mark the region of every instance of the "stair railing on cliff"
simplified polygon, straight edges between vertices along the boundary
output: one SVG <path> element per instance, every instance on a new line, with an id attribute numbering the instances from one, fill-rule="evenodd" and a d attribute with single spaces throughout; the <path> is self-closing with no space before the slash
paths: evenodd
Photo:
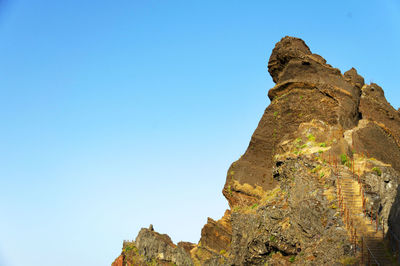
<path id="1" fill-rule="evenodd" d="M 344 201 L 343 189 L 342 185 L 342 181 L 338 168 L 338 166 L 336 158 L 333 158 L 332 165 L 333 163 L 333 169 L 337 179 L 337 188 L 338 204 L 340 209 L 340 213 L 343 220 L 347 229 L 350 233 L 350 241 L 354 246 L 354 254 L 356 253 L 357 247 L 357 240 L 358 240 L 356 227 L 355 229 L 354 227 L 354 223 L 352 218 L 350 214 L 350 210 Z M 330 159 L 331 159 L 330 153 L 329 155 L 329 163 L 331 163 Z"/>
<path id="2" fill-rule="evenodd" d="M 354 160 L 354 155 L 352 158 L 352 171 L 353 179 L 356 179 L 359 185 L 360 190 L 359 191 L 360 196 L 361 194 L 362 200 L 362 205 L 363 215 L 367 218 L 366 199 L 365 194 L 365 190 L 360 178 L 360 172 L 358 168 L 358 174 L 356 174 Z M 362 246 L 362 247 L 366 246 L 367 256 L 367 265 L 369 265 L 371 261 L 371 258 L 376 265 L 380 265 L 380 264 L 369 246 L 367 241 L 365 241 L 364 237 L 361 238 Z M 375 213 L 375 231 L 378 232 L 378 225 L 379 217 L 377 213 Z M 384 222 L 382 219 L 382 239 L 384 239 Z M 373 219 L 374 215 L 371 209 L 370 215 L 371 219 L 371 225 L 373 225 Z M 362 248 L 361 250 L 361 260 L 363 263 L 364 259 L 364 257 L 363 259 L 364 253 Z M 352 150 L 354 150 L 353 148 L 352 146 Z M 357 176 L 357 178 L 354 177 Z"/>
<path id="3" fill-rule="evenodd" d="M 358 240 L 357 231 L 354 227 L 353 219 L 350 214 L 350 209 L 345 205 L 342 184 L 338 167 L 338 158 L 332 157 L 329 153 L 329 164 L 333 165 L 334 174 L 336 174 L 337 180 L 337 188 L 338 204 L 340 209 L 340 213 L 344 221 L 346 227 L 350 233 L 350 240 L 354 247 L 354 255 L 357 251 L 357 244 Z M 372 262 L 379 266 L 380 264 L 377 259 L 372 250 L 364 239 L 364 237 L 360 235 L 361 251 L 360 257 L 362 264 L 364 261 L 364 245 L 367 255 L 367 266 Z M 362 198 L 362 208 L 364 216 L 367 217 L 365 190 L 363 185 L 360 179 L 360 174 L 356 175 L 355 171 L 354 158 L 353 156 L 351 167 L 353 179 L 357 180 L 360 188 L 359 194 Z M 377 213 L 375 213 L 375 229 L 377 233 L 378 231 L 379 217 Z M 384 222 L 382 219 L 382 239 L 384 239 Z M 370 214 L 371 220 L 371 225 L 373 225 L 373 219 L 374 215 L 371 210 Z M 399 256 L 400 254 L 400 240 L 398 237 L 394 236 L 396 240 L 399 244 Z M 392 235 L 394 233 L 390 232 Z"/>
<path id="4" fill-rule="evenodd" d="M 367 241 L 364 241 L 364 237 L 362 237 L 362 242 L 364 246 L 364 243 L 367 251 L 367 258 L 366 265 L 371 265 L 371 259 L 373 260 L 372 263 L 374 263 L 379 266 L 380 264 L 377 259 L 373 254 L 372 250 L 369 247 L 367 243 Z M 363 258 L 362 256 L 361 261 L 363 264 Z M 363 253 L 361 250 L 362 254 L 363 256 Z"/>

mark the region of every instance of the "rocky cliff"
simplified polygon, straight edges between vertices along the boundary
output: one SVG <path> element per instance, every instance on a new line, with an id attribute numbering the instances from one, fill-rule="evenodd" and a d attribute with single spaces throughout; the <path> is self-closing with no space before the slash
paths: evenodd
<path id="1" fill-rule="evenodd" d="M 400 235 L 400 114 L 386 100 L 382 88 L 375 84 L 364 84 L 364 78 L 353 68 L 344 73 L 328 64 L 324 58 L 311 52 L 303 40 L 292 37 L 285 37 L 275 45 L 268 63 L 268 70 L 276 85 L 267 92 L 271 103 L 266 109 L 243 156 L 230 166 L 222 193 L 228 201 L 230 207 L 219 221 L 209 218 L 201 233 L 201 238 L 197 244 L 185 242 L 174 244 L 168 236 L 155 232 L 152 227 L 142 229 L 134 242 L 124 242 L 122 254 L 113 262 L 112 266 L 129 265 L 286 265 L 362 264 L 373 255 L 366 251 L 365 246 L 376 244 L 386 248 L 386 258 L 375 258 L 392 264 L 396 251 L 396 237 Z M 382 236 L 379 243 L 376 236 L 380 231 Z"/>

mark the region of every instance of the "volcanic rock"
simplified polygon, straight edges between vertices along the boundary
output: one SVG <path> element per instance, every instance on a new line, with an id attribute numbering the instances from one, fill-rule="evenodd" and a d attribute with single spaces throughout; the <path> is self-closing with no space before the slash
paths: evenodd
<path id="1" fill-rule="evenodd" d="M 345 181 L 349 188 L 359 190 L 354 196 L 364 200 L 363 209 L 365 218 L 358 218 L 353 221 L 372 221 L 387 239 L 386 246 L 396 248 L 395 236 L 400 237 L 400 113 L 391 106 L 386 99 L 382 88 L 376 84 L 365 84 L 364 78 L 353 68 L 344 73 L 328 64 L 321 56 L 313 53 L 302 39 L 284 36 L 274 47 L 268 63 L 268 70 L 276 85 L 267 92 L 271 102 L 266 109 L 256 129 L 244 154 L 230 166 L 222 193 L 228 201 L 230 208 L 219 221 L 209 218 L 201 231 L 200 241 L 196 244 L 181 242 L 175 245 L 168 236 L 157 233 L 153 228 L 141 230 L 134 242 L 124 242 L 122 254 L 111 265 L 143 265 L 150 263 L 165 265 L 298 265 L 360 264 L 360 248 L 354 240 L 354 227 L 361 235 L 364 231 L 343 219 L 343 199 L 338 196 L 340 184 Z"/>

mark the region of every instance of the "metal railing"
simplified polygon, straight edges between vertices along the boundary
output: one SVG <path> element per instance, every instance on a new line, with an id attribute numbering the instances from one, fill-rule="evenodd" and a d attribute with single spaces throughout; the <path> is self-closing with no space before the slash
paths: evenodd
<path id="1" fill-rule="evenodd" d="M 357 251 L 357 231 L 354 227 L 354 223 L 352 218 L 351 211 L 346 204 L 343 192 L 342 180 L 340 177 L 338 166 L 339 157 L 333 157 L 329 152 L 329 158 L 328 163 L 332 166 L 334 175 L 336 175 L 337 181 L 337 192 L 338 204 L 340 209 L 340 213 L 344 221 L 345 225 L 350 233 L 350 241 L 354 246 L 354 255 Z M 359 168 L 357 175 L 355 172 L 354 156 L 349 167 L 351 169 L 353 180 L 357 181 L 359 185 L 359 196 L 361 196 L 362 210 L 364 217 L 370 216 L 370 220 L 372 227 L 375 222 L 375 232 L 382 230 L 382 242 L 385 238 L 385 228 L 384 221 L 382 218 L 382 225 L 379 223 L 380 219 L 378 211 L 374 213 L 372 209 L 368 212 L 366 204 L 366 192 L 363 184 L 360 178 Z M 378 258 L 363 236 L 360 235 L 361 245 L 361 263 L 381 265 Z M 387 235 L 391 241 L 396 241 L 397 243 L 398 250 L 393 250 L 393 245 L 391 245 L 393 251 L 397 252 L 400 265 L 400 238 L 396 236 L 392 230 L 388 227 Z M 364 249 L 367 257 L 365 262 L 364 260 Z M 378 254 L 382 253 L 381 250 Z"/>
<path id="2" fill-rule="evenodd" d="M 373 263 L 374 263 L 379 266 L 380 264 L 377 259 L 373 254 L 373 253 L 369 247 L 368 246 L 367 242 L 365 240 L 365 244 L 367 251 L 367 258 L 366 265 L 371 265 L 371 258 L 373 259 Z M 362 264 L 363 262 L 363 255 L 361 258 Z M 364 244 L 364 238 L 363 236 L 362 241 Z M 361 251 L 362 253 L 364 252 L 362 251 Z"/>

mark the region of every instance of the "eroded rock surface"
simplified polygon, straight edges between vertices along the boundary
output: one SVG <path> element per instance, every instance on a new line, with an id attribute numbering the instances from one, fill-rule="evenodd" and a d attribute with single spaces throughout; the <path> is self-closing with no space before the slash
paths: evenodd
<path id="1" fill-rule="evenodd" d="M 276 85 L 267 92 L 271 102 L 266 109 L 243 156 L 230 166 L 222 193 L 228 201 L 230 208 L 218 222 L 209 218 L 201 233 L 201 238 L 197 244 L 182 242 L 175 245 L 167 235 L 162 235 L 151 229 L 142 229 L 134 242 L 124 242 L 123 251 L 112 265 L 145 265 L 149 264 L 170 265 L 317 265 L 357 263 L 357 258 L 352 257 L 356 248 L 349 238 L 349 234 L 340 217 L 339 200 L 336 193 L 337 181 L 332 168 L 332 160 L 339 160 L 339 170 L 351 179 L 353 169 L 357 170 L 366 192 L 366 210 L 380 216 L 379 221 L 384 223 L 385 233 L 394 232 L 400 237 L 400 114 L 386 100 L 382 88 L 375 84 L 365 84 L 364 78 L 353 68 L 344 73 L 328 64 L 324 58 L 312 52 L 302 39 L 285 37 L 275 45 L 268 63 L 268 70 Z"/>
<path id="2" fill-rule="evenodd" d="M 191 243 L 187 242 L 176 246 L 172 241 L 168 235 L 156 233 L 151 225 L 151 228 L 142 228 L 134 241 L 130 242 L 128 241 L 124 241 L 122 254 L 114 262 L 111 266 L 130 265 L 146 265 L 150 264 L 157 265 L 193 265 L 192 259 L 190 257 L 190 249 Z"/>
<path id="3" fill-rule="evenodd" d="M 286 264 L 290 259 L 307 264 L 323 265 L 340 257 L 349 255 L 352 247 L 343 228 L 343 224 L 332 200 L 327 199 L 324 195 L 324 185 L 335 182 L 335 178 L 331 175 L 323 180 L 318 179 L 317 173 L 309 174 L 319 163 L 305 158 L 299 160 L 291 158 L 279 162 L 279 166 L 275 170 L 280 180 L 280 184 L 260 201 L 259 206 L 249 207 L 243 207 L 236 209 L 232 215 L 233 236 L 230 265 L 264 265 L 273 261 L 272 257 L 277 253 L 283 256 L 275 263 Z"/>
<path id="4" fill-rule="evenodd" d="M 364 83 L 363 79 L 354 68 L 342 75 L 340 71 L 331 66 L 320 56 L 312 53 L 305 43 L 301 39 L 290 37 L 284 37 L 274 48 L 268 64 L 269 72 L 277 84 L 267 93 L 272 102 L 267 108 L 252 137 L 248 148 L 244 155 L 237 161 L 229 169 L 226 183 L 223 192 L 231 207 L 241 201 L 251 204 L 257 201 L 257 197 L 250 195 L 238 185 L 235 181 L 241 184 L 247 184 L 267 190 L 276 186 L 276 182 L 271 178 L 271 170 L 274 163 L 274 157 L 278 152 L 276 148 L 282 142 L 296 138 L 296 132 L 300 124 L 311 121 L 313 119 L 323 121 L 332 127 L 336 126 L 342 131 L 355 127 L 360 119 L 359 104 L 361 96 L 360 86 Z M 234 193 L 226 193 L 230 190 Z"/>

